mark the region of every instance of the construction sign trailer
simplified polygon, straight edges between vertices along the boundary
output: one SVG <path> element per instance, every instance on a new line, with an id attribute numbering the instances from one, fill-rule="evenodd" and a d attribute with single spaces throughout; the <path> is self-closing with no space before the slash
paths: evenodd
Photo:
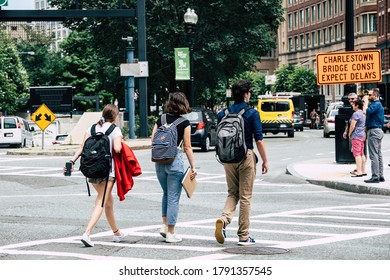
<path id="1" fill-rule="evenodd" d="M 378 82 L 382 82 L 381 59 L 381 55 L 380 50 L 365 50 L 363 51 L 355 51 L 335 53 L 320 53 L 316 55 L 317 75 L 317 85 L 340 84 L 365 83 Z"/>

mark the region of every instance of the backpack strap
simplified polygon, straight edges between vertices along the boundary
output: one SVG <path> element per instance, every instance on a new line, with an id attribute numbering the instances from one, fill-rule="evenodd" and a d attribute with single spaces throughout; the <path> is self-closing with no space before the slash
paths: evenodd
<path id="1" fill-rule="evenodd" d="M 187 119 L 183 117 L 181 117 L 177 119 L 171 124 L 175 124 L 177 126 L 181 123 L 185 121 Z"/>
<path id="2" fill-rule="evenodd" d="M 97 135 L 96 134 L 96 124 L 97 126 L 96 122 L 93 126 L 92 124 L 91 131 L 91 136 Z"/>
<path id="3" fill-rule="evenodd" d="M 246 107 L 239 111 L 241 112 L 237 113 L 243 116 L 250 108 L 250 107 L 248 104 Z"/>
<path id="4" fill-rule="evenodd" d="M 112 132 L 116 127 L 116 125 L 115 124 L 111 124 L 109 128 L 106 130 L 105 135 L 107 135 L 107 136 L 111 134 Z"/>
<path id="5" fill-rule="evenodd" d="M 167 122 L 166 114 L 163 114 L 161 117 L 161 125 L 165 125 Z"/>

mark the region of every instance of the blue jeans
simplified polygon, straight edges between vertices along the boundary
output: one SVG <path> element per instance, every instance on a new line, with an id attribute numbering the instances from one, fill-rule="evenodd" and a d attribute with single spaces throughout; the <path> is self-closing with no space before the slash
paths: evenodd
<path id="1" fill-rule="evenodd" d="M 183 153 L 179 151 L 174 161 L 170 164 L 162 164 L 156 163 L 155 166 L 157 177 L 163 191 L 162 204 L 162 216 L 167 218 L 167 224 L 170 226 L 174 226 L 177 220 L 179 209 L 179 202 L 182 190 L 182 186 L 181 181 L 183 177 L 184 171 Z"/>

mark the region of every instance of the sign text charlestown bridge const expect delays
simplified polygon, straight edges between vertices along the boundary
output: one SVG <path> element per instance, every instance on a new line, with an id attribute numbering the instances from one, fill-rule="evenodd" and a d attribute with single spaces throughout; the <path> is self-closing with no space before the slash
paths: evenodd
<path id="1" fill-rule="evenodd" d="M 317 84 L 321 85 L 328 84 L 357 83 L 378 82 L 382 80 L 381 69 L 381 56 L 379 50 L 371 50 L 367 51 L 348 52 L 340 53 L 321 53 L 317 54 Z"/>

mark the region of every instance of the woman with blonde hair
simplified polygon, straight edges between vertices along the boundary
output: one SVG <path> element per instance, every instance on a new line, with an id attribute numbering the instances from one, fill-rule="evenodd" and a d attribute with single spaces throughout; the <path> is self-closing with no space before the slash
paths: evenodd
<path id="1" fill-rule="evenodd" d="M 86 229 L 80 241 L 87 247 L 93 247 L 94 243 L 90 240 L 90 235 L 98 222 L 104 210 L 108 222 L 110 227 L 113 232 L 113 242 L 121 242 L 128 235 L 118 229 L 115 221 L 114 210 L 114 200 L 112 195 L 112 191 L 115 181 L 115 169 L 114 160 L 112 160 L 112 167 L 108 179 L 102 175 L 102 178 L 88 178 L 88 183 L 89 181 L 97 192 L 96 202 Z M 95 128 L 97 134 L 98 132 L 105 133 L 111 126 L 111 125 L 116 123 L 119 111 L 116 105 L 108 104 L 103 108 L 102 115 Z M 120 153 L 122 148 L 121 144 L 123 137 L 121 130 L 116 126 L 108 136 L 110 141 L 110 151 L 114 151 L 116 153 Z M 72 172 L 75 163 L 82 153 L 84 144 L 87 138 L 91 136 L 91 126 L 86 130 L 84 137 L 83 142 L 70 161 L 72 164 Z M 105 197 L 104 195 L 104 191 L 106 184 L 107 186 Z M 103 208 L 102 206 L 103 196 L 104 198 Z"/>

